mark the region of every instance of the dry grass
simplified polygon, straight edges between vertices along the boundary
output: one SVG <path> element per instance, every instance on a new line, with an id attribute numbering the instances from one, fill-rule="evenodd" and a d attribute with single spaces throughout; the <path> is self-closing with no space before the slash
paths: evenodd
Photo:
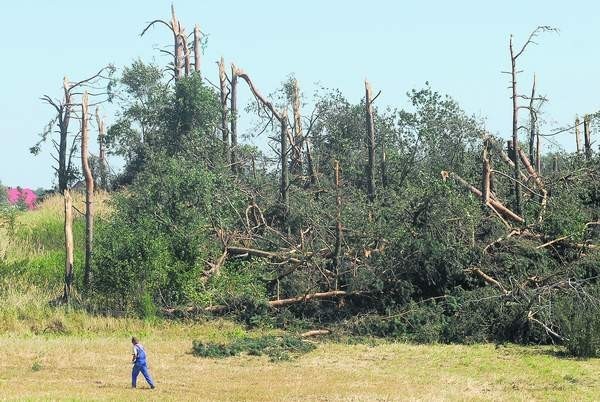
<path id="1" fill-rule="evenodd" d="M 0 337 L 0 395 L 6 399 L 97 400 L 143 400 L 306 401 L 472 400 L 596 400 L 600 398 L 597 380 L 600 370 L 600 360 L 582 361 L 558 358 L 547 348 L 529 348 L 513 346 L 496 348 L 492 345 L 463 346 L 387 344 L 375 346 L 324 343 L 311 353 L 291 362 L 271 363 L 266 358 L 245 356 L 226 359 L 201 359 L 190 354 L 192 338 L 217 339 L 224 336 L 236 336 L 241 329 L 229 322 L 149 331 L 142 340 L 149 352 L 151 371 L 159 387 L 153 391 L 147 389 L 142 377 L 138 380 L 143 389 L 129 390 L 130 369 L 128 336 L 61 337 Z"/>

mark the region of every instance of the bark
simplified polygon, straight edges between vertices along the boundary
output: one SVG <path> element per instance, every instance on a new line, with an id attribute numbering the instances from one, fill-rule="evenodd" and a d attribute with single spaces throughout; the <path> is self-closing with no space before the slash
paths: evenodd
<path id="1" fill-rule="evenodd" d="M 187 38 L 186 36 L 185 29 L 181 27 L 180 34 L 181 46 L 184 59 L 184 65 L 185 77 L 189 77 L 191 70 L 190 52 L 187 43 Z"/>
<path id="2" fill-rule="evenodd" d="M 591 127 L 590 122 L 591 124 L 590 116 L 585 114 L 584 119 L 584 142 L 585 156 L 586 160 L 590 160 L 592 155 L 591 142 Z"/>
<path id="3" fill-rule="evenodd" d="M 518 105 L 516 73 L 517 75 L 516 66 L 516 60 L 518 56 L 514 54 L 512 39 L 511 35 L 509 45 L 511 61 L 512 95 L 512 142 L 515 149 L 518 147 Z M 513 152 L 514 176 L 515 181 L 514 186 L 515 200 L 514 209 L 517 214 L 522 214 L 521 203 L 521 189 L 518 182 L 520 177 L 519 161 L 515 151 Z"/>
<path id="4" fill-rule="evenodd" d="M 218 64 L 219 72 L 220 93 L 221 111 L 221 127 L 223 146 L 223 158 L 226 164 L 229 165 L 231 164 L 230 148 L 229 137 L 228 120 L 227 93 L 227 79 L 225 71 L 225 66 L 223 57 L 222 56 Z"/>
<path id="5" fill-rule="evenodd" d="M 375 197 L 375 183 L 374 174 L 375 152 L 375 132 L 372 105 L 372 90 L 369 82 L 365 79 L 365 113 L 367 132 L 368 164 L 367 162 L 367 194 L 370 202 L 373 202 Z"/>
<path id="6" fill-rule="evenodd" d="M 553 158 L 552 166 L 553 172 L 558 172 L 559 170 L 559 162 L 558 157 L 556 154 Z"/>
<path id="7" fill-rule="evenodd" d="M 231 97 L 230 101 L 231 107 L 230 106 L 231 116 L 231 149 L 230 153 L 232 172 L 236 174 L 238 170 L 237 165 L 237 120 L 238 116 L 237 107 L 237 80 L 238 76 L 237 69 L 232 63 L 231 70 Z"/>
<path id="8" fill-rule="evenodd" d="M 94 186 L 94 182 L 91 169 L 89 165 L 88 154 L 88 96 L 86 91 L 82 99 L 81 132 L 81 152 L 82 170 L 85 176 L 86 190 L 86 217 L 85 255 L 84 274 L 84 286 L 86 290 L 90 290 L 91 278 L 91 266 L 93 251 L 93 208 Z"/>
<path id="9" fill-rule="evenodd" d="M 194 44 L 193 48 L 194 54 L 194 70 L 199 73 L 200 72 L 201 60 L 201 35 L 200 28 L 198 24 L 196 24 L 194 28 Z"/>
<path id="10" fill-rule="evenodd" d="M 95 112 L 96 121 L 98 129 L 99 158 L 100 189 L 107 190 L 108 186 L 107 179 L 107 167 L 105 145 L 105 134 L 106 136 L 105 126 L 104 122 L 100 116 L 99 109 L 100 108 L 96 107 Z"/>
<path id="11" fill-rule="evenodd" d="M 491 198 L 489 200 L 489 205 L 497 211 L 502 215 L 516 222 L 520 223 L 524 223 L 524 219 L 520 216 L 509 209 L 505 206 L 499 201 Z M 442 171 L 442 177 L 445 179 L 449 177 L 453 178 L 456 182 L 476 196 L 482 199 L 482 192 L 476 188 L 471 185 L 462 178 L 455 173 L 451 172 Z"/>
<path id="12" fill-rule="evenodd" d="M 293 175 L 302 175 L 302 163 L 303 157 L 302 152 L 303 148 L 303 132 L 301 116 L 301 100 L 298 82 L 295 78 L 293 84 L 293 89 L 292 104 L 294 124 L 294 132 L 292 148 L 290 170 Z"/>
<path id="13" fill-rule="evenodd" d="M 73 243 L 72 220 L 72 199 L 68 189 L 64 191 L 64 223 L 65 245 L 65 272 L 63 294 L 63 302 L 69 303 L 73 292 L 73 281 L 74 277 L 73 270 Z"/>
<path id="14" fill-rule="evenodd" d="M 539 132 L 539 128 L 536 128 L 536 169 L 539 175 L 541 176 L 542 171 L 541 158 L 541 151 L 540 142 L 541 140 Z"/>
<path id="15" fill-rule="evenodd" d="M 580 120 L 578 116 L 576 116 L 575 123 L 575 128 L 576 146 L 576 150 L 578 154 L 581 153 L 581 148 L 580 131 L 580 127 L 579 129 L 580 124 Z"/>

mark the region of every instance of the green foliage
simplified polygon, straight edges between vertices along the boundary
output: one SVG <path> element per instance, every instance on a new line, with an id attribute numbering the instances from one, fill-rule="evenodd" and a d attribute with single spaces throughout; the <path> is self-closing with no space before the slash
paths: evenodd
<path id="1" fill-rule="evenodd" d="M 197 356 L 212 358 L 222 358 L 234 356 L 244 353 L 253 356 L 267 355 L 270 359 L 273 362 L 290 360 L 315 349 L 315 345 L 298 337 L 289 335 L 281 336 L 276 336 L 269 335 L 256 338 L 244 337 L 236 339 L 228 343 L 213 343 L 209 342 L 193 341 L 193 353 Z"/>
<path id="2" fill-rule="evenodd" d="M 155 158 L 140 174 L 128 191 L 114 197 L 114 212 L 110 220 L 99 224 L 96 240 L 96 255 L 94 267 L 95 287 L 107 306 L 126 311 L 140 310 L 145 311 L 148 297 L 160 305 L 182 304 L 201 299 L 202 284 L 200 280 L 206 261 L 219 253 L 217 244 L 206 240 L 212 233 L 212 226 L 228 226 L 237 218 L 234 210 L 242 205 L 242 197 L 227 178 L 206 170 L 191 162 L 172 158 Z"/>
<path id="3" fill-rule="evenodd" d="M 596 297 L 590 297 L 590 295 L 572 294 L 563 295 L 557 298 L 553 305 L 554 313 L 557 318 L 557 325 L 560 331 L 561 335 L 565 338 L 563 342 L 568 354 L 577 357 L 585 358 L 596 357 L 600 356 L 600 306 L 597 301 L 598 289 L 597 284 L 590 293 Z"/>

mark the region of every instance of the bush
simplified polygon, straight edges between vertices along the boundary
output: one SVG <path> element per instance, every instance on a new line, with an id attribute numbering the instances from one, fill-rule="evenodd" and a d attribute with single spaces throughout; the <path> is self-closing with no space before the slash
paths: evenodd
<path id="1" fill-rule="evenodd" d="M 265 355 L 269 356 L 271 361 L 283 361 L 292 359 L 315 349 L 315 345 L 298 337 L 287 335 L 279 337 L 270 335 L 257 338 L 243 337 L 226 344 L 214 343 L 205 343 L 198 341 L 193 341 L 193 354 L 197 356 L 213 358 L 222 358 L 234 356 L 244 353 L 254 356 L 258 356 Z"/>
<path id="2" fill-rule="evenodd" d="M 558 299 L 554 304 L 554 308 L 558 323 L 560 333 L 564 338 L 563 343 L 568 354 L 577 357 L 585 358 L 596 357 L 600 356 L 600 307 L 597 300 L 577 295 L 565 295 Z"/>

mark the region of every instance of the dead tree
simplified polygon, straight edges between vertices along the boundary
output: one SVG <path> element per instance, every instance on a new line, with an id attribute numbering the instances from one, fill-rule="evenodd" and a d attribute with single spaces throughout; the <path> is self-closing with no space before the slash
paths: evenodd
<path id="1" fill-rule="evenodd" d="M 375 153 L 375 130 L 372 106 L 373 100 L 371 87 L 369 82 L 365 79 L 365 113 L 367 132 L 367 149 L 368 153 L 367 172 L 367 193 L 369 202 L 373 202 L 375 198 L 375 180 L 374 175 Z"/>
<path id="2" fill-rule="evenodd" d="M 225 71 L 225 66 L 223 57 L 222 56 L 218 64 L 219 72 L 220 95 L 221 111 L 221 127 L 223 147 L 223 159 L 227 165 L 231 165 L 228 121 L 228 108 L 227 101 L 229 95 L 227 85 L 227 77 Z"/>
<path id="3" fill-rule="evenodd" d="M 550 31 L 556 29 L 546 26 L 539 26 L 531 33 L 526 41 L 520 49 L 516 52 L 513 46 L 513 39 L 510 35 L 509 46 L 511 65 L 511 71 L 508 73 L 511 75 L 512 105 L 512 139 L 515 149 L 518 148 L 518 132 L 519 128 L 518 121 L 518 111 L 522 108 L 529 108 L 518 105 L 518 98 L 527 98 L 518 94 L 517 87 L 517 60 L 531 43 L 536 43 L 532 40 L 541 32 Z M 514 165 L 514 174 L 513 176 L 515 180 L 514 187 L 515 202 L 514 209 L 517 214 L 522 214 L 521 188 L 518 182 L 520 175 L 519 159 L 516 152 L 512 154 Z"/>
<path id="4" fill-rule="evenodd" d="M 90 290 L 91 276 L 92 245 L 93 243 L 93 208 L 94 186 L 94 182 L 91 169 L 89 165 L 88 138 L 88 96 L 86 91 L 82 98 L 81 125 L 81 152 L 82 170 L 84 174 L 86 186 L 86 225 L 85 248 L 84 279 L 84 287 Z"/>
<path id="5" fill-rule="evenodd" d="M 98 160 L 99 166 L 100 184 L 100 188 L 104 190 L 108 190 L 107 172 L 106 149 L 105 151 L 106 142 L 105 137 L 106 133 L 105 126 L 104 122 L 100 116 L 99 107 L 96 107 L 95 114 L 98 131 L 99 159 Z"/>
<path id="6" fill-rule="evenodd" d="M 303 157 L 302 153 L 303 147 L 303 134 L 301 114 L 301 97 L 298 82 L 295 78 L 293 81 L 292 105 L 294 124 L 294 132 L 291 156 L 290 170 L 293 175 L 302 175 L 302 163 Z"/>
<path id="7" fill-rule="evenodd" d="M 585 156 L 586 160 L 590 160 L 592 155 L 591 142 L 591 129 L 590 122 L 591 124 L 590 116 L 586 114 L 584 117 L 584 142 Z"/>
<path id="8" fill-rule="evenodd" d="M 59 166 L 53 167 L 58 177 L 58 190 L 62 193 L 69 187 L 69 183 L 74 179 L 74 169 L 72 163 L 72 158 L 77 149 L 77 145 L 79 138 L 79 133 L 74 134 L 70 141 L 69 136 L 71 135 L 70 126 L 70 121 L 72 117 L 78 117 L 78 111 L 73 109 L 74 104 L 73 97 L 81 94 L 81 90 L 89 86 L 93 87 L 97 87 L 101 81 L 110 81 L 111 75 L 114 71 L 114 67 L 110 65 L 103 68 L 92 76 L 78 82 L 71 82 L 64 76 L 62 90 L 63 94 L 62 99 L 55 99 L 45 94 L 41 99 L 55 110 L 56 114 L 52 119 L 42 134 L 40 140 L 29 150 L 34 154 L 38 154 L 41 149 L 41 144 L 47 140 L 50 135 L 55 131 L 58 135 L 58 141 L 51 139 L 55 152 L 52 156 Z M 102 96 L 108 96 L 107 92 L 95 92 L 94 96 L 97 100 L 96 105 L 103 102 L 108 99 L 101 99 Z M 52 130 L 56 126 L 56 131 Z"/>
<path id="9" fill-rule="evenodd" d="M 73 255 L 73 243 L 72 220 L 72 199 L 68 189 L 63 191 L 64 197 L 64 223 L 65 245 L 65 272 L 63 294 L 62 299 L 64 303 L 69 303 L 73 292 L 73 282 L 74 278 L 73 263 L 74 260 Z"/>
<path id="10" fill-rule="evenodd" d="M 534 73 L 531 95 L 529 107 L 530 119 L 530 128 L 529 143 L 529 160 L 531 165 L 536 165 L 536 161 L 535 156 L 536 156 L 535 149 L 536 131 L 537 119 L 537 114 L 534 108 L 534 104 L 536 85 L 536 77 Z"/>
<path id="11" fill-rule="evenodd" d="M 286 110 L 277 110 L 272 103 L 261 95 L 248 75 L 243 71 L 236 68 L 235 75 L 245 81 L 248 85 L 250 89 L 260 106 L 279 122 L 280 126 L 280 146 L 281 168 L 280 191 L 280 200 L 284 207 L 284 213 L 286 217 L 289 209 L 289 197 L 288 193 L 289 183 L 289 174 L 288 157 L 289 149 L 288 140 L 291 135 L 289 131 L 288 119 Z"/>
<path id="12" fill-rule="evenodd" d="M 194 55 L 194 68 L 195 72 L 200 73 L 201 59 L 201 33 L 200 28 L 198 24 L 196 24 L 194 28 L 194 43 L 193 47 Z"/>
<path id="13" fill-rule="evenodd" d="M 238 116 L 237 107 L 237 77 L 238 79 L 237 69 L 233 63 L 231 66 L 231 97 L 230 95 L 231 129 L 230 133 L 231 139 L 231 146 L 230 155 L 232 172 L 236 174 L 238 170 L 237 161 L 237 120 Z"/>
<path id="14" fill-rule="evenodd" d="M 576 116 L 575 121 L 575 128 L 576 146 L 576 150 L 577 154 L 580 154 L 581 152 L 580 130 L 579 125 L 580 127 L 580 121 L 579 116 Z"/>

